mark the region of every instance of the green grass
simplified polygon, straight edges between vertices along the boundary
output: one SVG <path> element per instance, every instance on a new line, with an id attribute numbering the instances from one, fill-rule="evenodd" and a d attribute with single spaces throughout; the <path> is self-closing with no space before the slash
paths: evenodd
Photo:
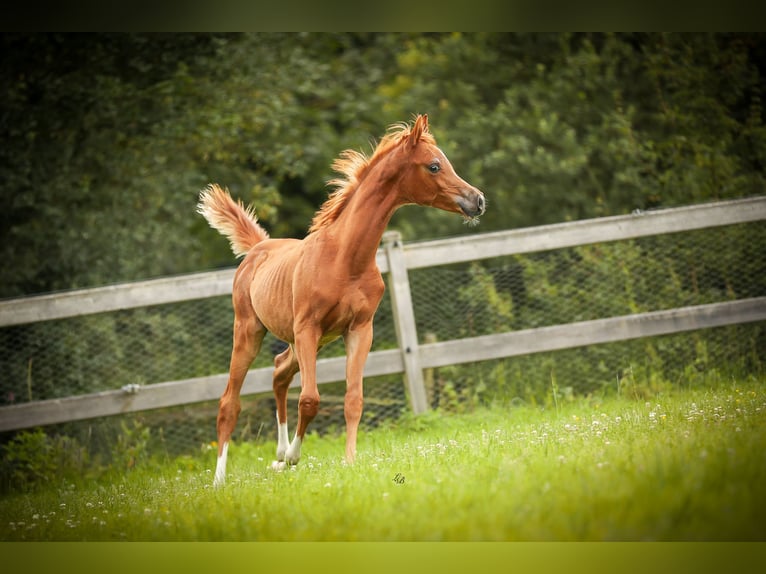
<path id="1" fill-rule="evenodd" d="M 359 435 L 359 459 L 353 467 L 342 464 L 343 437 L 307 437 L 299 467 L 279 473 L 269 470 L 275 443 L 234 445 L 230 451 L 228 484 L 222 489 L 212 489 L 213 449 L 202 459 L 183 458 L 158 468 L 135 469 L 112 480 L 54 485 L 30 493 L 9 495 L 0 500 L 0 540 L 161 540 L 302 541 L 319 540 L 416 541 L 439 540 L 766 540 L 766 381 L 754 380 L 712 390 L 678 390 L 654 398 L 637 400 L 623 397 L 575 399 L 546 410 L 528 406 L 496 406 L 461 415 L 429 414 Z"/>

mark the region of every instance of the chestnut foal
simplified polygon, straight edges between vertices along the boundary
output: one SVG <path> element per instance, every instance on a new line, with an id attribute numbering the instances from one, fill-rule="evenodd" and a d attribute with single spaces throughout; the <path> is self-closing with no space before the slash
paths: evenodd
<path id="1" fill-rule="evenodd" d="M 468 220 L 476 220 L 485 210 L 484 194 L 459 177 L 428 129 L 427 115 L 418 115 L 411 125 L 400 124 L 392 127 L 369 157 L 351 150 L 344 151 L 332 166 L 342 177 L 328 183 L 337 187 L 315 216 L 306 239 L 271 239 L 258 223 L 253 210 L 233 201 L 228 192 L 213 184 L 201 191 L 198 210 L 212 226 L 229 239 L 235 255 L 244 257 L 236 273 L 233 286 L 234 334 L 228 382 L 221 399 L 217 421 L 218 453 L 214 484 L 219 487 L 225 480 L 228 445 L 240 411 L 240 391 L 248 369 L 258 353 L 267 330 L 290 346 L 275 358 L 273 386 L 277 407 L 278 443 L 274 468 L 297 464 L 301 455 L 301 445 L 308 426 L 317 413 L 320 398 L 316 380 L 316 360 L 318 349 L 339 337 L 344 337 L 347 357 L 344 411 L 347 431 L 345 457 L 350 464 L 355 459 L 357 432 L 363 405 L 363 368 L 372 343 L 374 315 L 384 292 L 384 283 L 375 260 L 382 234 L 395 210 L 408 203 L 428 206 L 459 214 Z M 287 390 L 296 372 L 301 371 L 298 422 L 294 438 L 289 442 L 287 422 Z"/>

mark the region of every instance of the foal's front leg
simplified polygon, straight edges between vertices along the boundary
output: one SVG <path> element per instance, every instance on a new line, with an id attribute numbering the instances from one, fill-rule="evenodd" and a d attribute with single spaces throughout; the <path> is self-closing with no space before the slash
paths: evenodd
<path id="1" fill-rule="evenodd" d="M 357 432 L 363 409 L 363 370 L 371 347 L 373 336 L 373 330 L 372 321 L 347 333 L 345 337 L 346 352 L 347 356 L 346 370 L 347 386 L 344 404 L 344 409 L 347 431 L 345 456 L 348 463 L 353 463 L 356 455 Z"/>

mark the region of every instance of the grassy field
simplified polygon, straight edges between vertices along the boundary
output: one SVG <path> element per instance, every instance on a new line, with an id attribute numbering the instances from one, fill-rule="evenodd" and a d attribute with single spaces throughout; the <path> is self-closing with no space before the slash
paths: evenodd
<path id="1" fill-rule="evenodd" d="M 546 409 L 525 406 L 497 406 L 459 415 L 430 414 L 360 435 L 358 463 L 350 467 L 342 463 L 343 437 L 308 436 L 300 466 L 283 472 L 270 471 L 275 443 L 234 445 L 230 451 L 228 484 L 222 489 L 212 489 L 213 449 L 205 458 L 175 460 L 159 468 L 135 469 L 113 480 L 51 486 L 31 493 L 9 495 L 0 500 L 0 540 L 253 541 L 437 541 L 766 540 L 766 381 L 753 379 L 712 390 L 681 390 L 648 399 L 623 397 L 578 399 Z"/>

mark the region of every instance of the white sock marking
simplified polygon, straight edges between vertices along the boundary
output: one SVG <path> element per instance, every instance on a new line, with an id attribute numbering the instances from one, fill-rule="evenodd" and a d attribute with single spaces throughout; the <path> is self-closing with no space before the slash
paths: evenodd
<path id="1" fill-rule="evenodd" d="M 287 422 L 281 424 L 277 415 L 278 434 L 277 455 L 277 461 L 279 462 L 284 461 L 286 452 L 288 448 L 289 441 L 288 434 L 288 429 Z"/>
<path id="2" fill-rule="evenodd" d="M 227 453 L 229 444 L 227 440 L 223 445 L 222 451 L 217 460 L 216 469 L 214 479 L 214 487 L 222 487 L 225 483 L 226 470 L 227 458 Z"/>

